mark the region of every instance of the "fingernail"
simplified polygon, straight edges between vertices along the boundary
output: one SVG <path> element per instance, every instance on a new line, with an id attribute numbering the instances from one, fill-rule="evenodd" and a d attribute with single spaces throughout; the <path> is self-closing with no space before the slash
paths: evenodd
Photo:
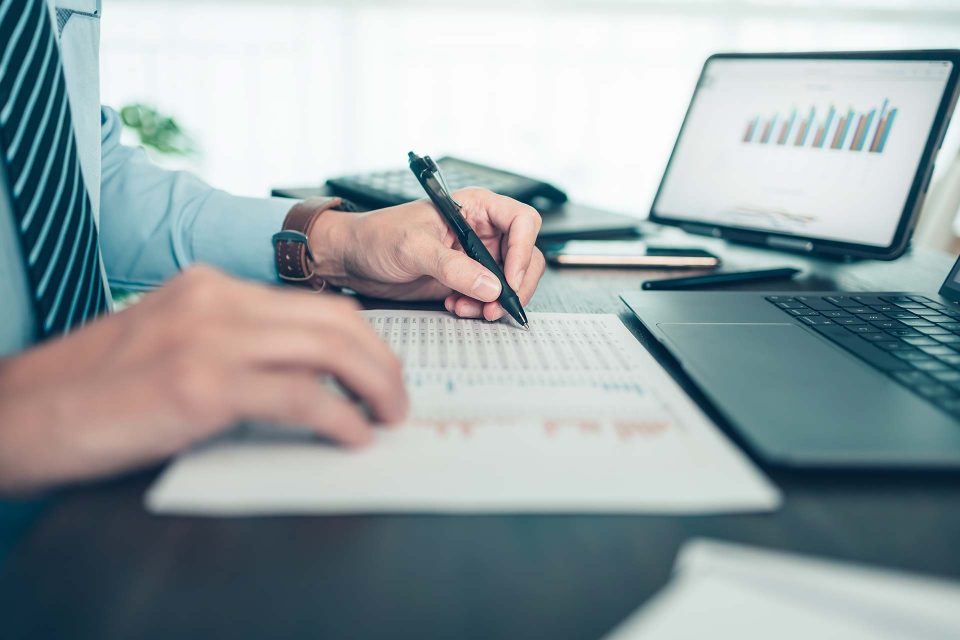
<path id="1" fill-rule="evenodd" d="M 444 301 L 444 306 L 446 310 L 446 311 L 451 312 L 453 311 L 453 302 L 451 298 L 447 297 Z"/>
<path id="2" fill-rule="evenodd" d="M 516 285 L 514 285 L 518 288 L 522 285 L 526 271 L 524 270 L 520 270 L 517 275 L 516 278 Z"/>
<path id="3" fill-rule="evenodd" d="M 465 300 L 459 305 L 458 314 L 464 317 L 477 317 L 481 315 L 482 309 L 481 304 L 471 300 Z"/>
<path id="4" fill-rule="evenodd" d="M 482 300 L 493 300 L 499 295 L 500 289 L 499 281 L 490 275 L 482 272 L 477 278 L 472 288 L 471 294 L 475 297 Z"/>

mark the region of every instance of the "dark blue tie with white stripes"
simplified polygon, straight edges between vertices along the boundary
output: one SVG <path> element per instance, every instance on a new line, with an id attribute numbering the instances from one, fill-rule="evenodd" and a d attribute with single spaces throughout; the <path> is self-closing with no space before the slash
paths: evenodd
<path id="1" fill-rule="evenodd" d="M 46 0 L 0 0 L 0 148 L 28 275 L 33 290 L 39 335 L 43 337 L 60 334 L 82 325 L 107 309 L 107 299 L 99 265 L 99 244 L 90 201 L 81 173 L 71 115 L 58 45 L 54 37 Z"/>

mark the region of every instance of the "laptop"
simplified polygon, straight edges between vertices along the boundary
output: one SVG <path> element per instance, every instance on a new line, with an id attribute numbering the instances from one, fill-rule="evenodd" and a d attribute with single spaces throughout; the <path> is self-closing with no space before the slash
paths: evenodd
<path id="1" fill-rule="evenodd" d="M 734 240 L 809 253 L 893 259 L 905 251 L 930 178 L 934 161 L 956 101 L 960 51 L 917 52 L 714 55 L 706 63 L 652 208 L 651 219 Z M 960 468 L 960 260 L 937 290 L 921 292 L 629 292 L 621 297 L 652 335 L 662 343 L 756 456 L 773 465 L 808 468 Z"/>

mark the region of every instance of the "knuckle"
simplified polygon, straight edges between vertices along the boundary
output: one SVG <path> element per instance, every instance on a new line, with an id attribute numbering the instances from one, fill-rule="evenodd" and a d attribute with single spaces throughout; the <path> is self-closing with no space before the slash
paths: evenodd
<path id="1" fill-rule="evenodd" d="M 456 260 L 456 254 L 452 252 L 443 252 L 438 257 L 436 271 L 443 279 L 449 282 L 456 279 L 461 275 L 462 269 L 462 265 L 459 260 Z"/>
<path id="2" fill-rule="evenodd" d="M 544 270 L 546 264 L 544 255 L 538 248 L 534 248 L 532 256 L 532 260 L 540 271 Z"/>
<path id="3" fill-rule="evenodd" d="M 542 218 L 539 212 L 534 208 L 528 205 L 524 205 L 526 213 L 533 219 L 537 233 L 541 229 L 542 223 Z"/>
<path id="4" fill-rule="evenodd" d="M 232 414 L 227 392 L 228 388 L 224 374 L 214 367 L 204 366 L 195 359 L 183 354 L 179 354 L 171 359 L 167 372 L 167 378 L 171 400 L 191 422 L 210 424 L 227 422 L 234 418 Z"/>

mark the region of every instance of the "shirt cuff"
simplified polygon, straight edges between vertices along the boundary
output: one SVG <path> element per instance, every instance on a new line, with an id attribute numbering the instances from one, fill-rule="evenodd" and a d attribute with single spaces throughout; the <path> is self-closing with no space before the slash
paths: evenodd
<path id="1" fill-rule="evenodd" d="M 280 282 L 276 272 L 274 248 L 271 237 L 282 229 L 283 222 L 288 212 L 299 201 L 285 198 L 246 198 L 215 191 L 209 197 L 201 213 L 194 222 L 191 237 L 192 261 L 212 265 L 241 278 L 273 283 Z"/>

